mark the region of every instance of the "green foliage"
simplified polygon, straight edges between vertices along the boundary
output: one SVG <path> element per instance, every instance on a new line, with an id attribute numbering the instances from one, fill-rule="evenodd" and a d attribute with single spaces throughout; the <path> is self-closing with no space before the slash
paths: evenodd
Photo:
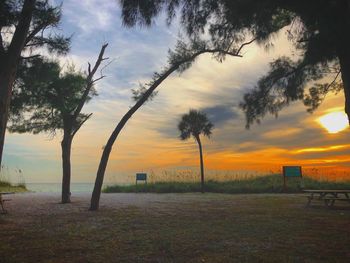
<path id="1" fill-rule="evenodd" d="M 182 140 L 186 140 L 192 136 L 197 139 L 201 134 L 205 136 L 210 137 L 212 130 L 214 126 L 208 119 L 205 113 L 195 110 L 191 109 L 188 114 L 183 115 L 181 120 L 179 124 L 178 123 L 178 128 L 180 132 L 180 137 Z"/>
<path id="2" fill-rule="evenodd" d="M 77 128 L 86 119 L 88 115 L 84 114 L 79 114 L 76 120 L 73 117 L 74 112 L 80 101 L 86 88 L 86 77 L 84 73 L 77 72 L 72 65 L 65 71 L 59 66 L 58 62 L 44 60 L 40 58 L 36 58 L 27 61 L 19 70 L 19 77 L 14 88 L 11 104 L 11 111 L 9 131 L 22 133 L 27 132 L 32 132 L 35 134 L 42 132 L 48 132 L 54 135 L 56 131 L 64 128 L 64 122 L 73 122 L 73 130 Z M 97 95 L 96 91 L 92 88 L 87 99 L 88 100 Z"/>
<path id="3" fill-rule="evenodd" d="M 28 191 L 25 184 L 23 183 L 16 185 L 14 185 L 8 182 L 0 180 L 0 192 L 24 192 Z"/>
<path id="4" fill-rule="evenodd" d="M 343 89 L 342 82 L 338 79 L 341 68 L 338 60 L 348 48 L 350 42 L 348 32 L 349 23 L 349 2 L 344 0 L 335 1 L 329 0 L 322 1 L 314 0 L 306 1 L 284 0 L 271 0 L 267 1 L 253 0 L 187 0 L 127 1 L 121 0 L 123 22 L 128 26 L 141 25 L 151 25 L 156 16 L 165 10 L 168 16 L 166 21 L 171 22 L 177 13 L 182 27 L 190 39 L 206 38 L 210 37 L 210 47 L 223 49 L 228 48 L 232 45 L 242 43 L 248 37 L 253 36 L 258 43 L 270 46 L 272 37 L 281 29 L 289 25 L 288 36 L 301 58 L 296 62 L 289 58 L 282 57 L 271 63 L 271 68 L 267 75 L 260 80 L 256 87 L 247 93 L 241 106 L 245 113 L 248 127 L 255 121 L 259 123 L 266 113 L 277 114 L 282 108 L 289 105 L 291 101 L 302 100 L 310 113 L 317 108 L 328 92 L 338 92 Z M 333 81 L 329 83 L 316 82 L 327 76 L 333 77 Z M 181 53 L 187 53 L 184 48 Z M 221 53 L 222 58 L 227 54 Z"/>
<path id="5" fill-rule="evenodd" d="M 265 176 L 261 176 L 253 178 L 220 182 L 211 180 L 207 182 L 204 187 L 206 192 L 234 194 L 237 193 L 278 193 L 283 192 L 283 179 L 281 175 L 269 175 Z M 156 193 L 178 193 L 201 192 L 201 186 L 199 183 L 189 182 L 158 182 L 154 183 L 133 185 L 114 185 L 105 187 L 103 191 L 106 193 L 141 193 L 145 192 Z M 302 183 L 304 189 L 350 189 L 350 182 L 341 182 L 321 181 L 313 179 L 309 177 L 304 177 Z M 299 192 L 302 190 L 299 179 L 289 180 L 287 184 L 288 188 L 287 187 L 288 192 Z"/>
<path id="6" fill-rule="evenodd" d="M 53 6 L 46 0 L 37 0 L 35 6 L 27 39 L 23 52 L 31 54 L 38 48 L 44 47 L 51 53 L 64 54 L 68 52 L 70 47 L 70 37 L 65 37 L 59 34 L 55 30 L 59 25 L 61 17 L 61 6 Z M 24 0 L 4 0 L 0 5 L 0 27 L 3 38 L 1 43 L 6 53 L 15 30 L 15 29 L 21 17 L 21 11 Z"/>

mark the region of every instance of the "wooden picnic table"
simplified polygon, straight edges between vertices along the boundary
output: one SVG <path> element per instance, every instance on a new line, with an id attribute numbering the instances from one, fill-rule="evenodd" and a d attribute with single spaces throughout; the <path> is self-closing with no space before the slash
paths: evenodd
<path id="1" fill-rule="evenodd" d="M 308 205 L 309 206 L 312 200 L 316 200 L 323 201 L 327 207 L 333 207 L 335 201 L 345 201 L 350 203 L 350 190 L 345 190 L 326 189 L 322 190 L 303 190 L 303 192 L 310 194 L 307 196 L 308 200 L 307 206 Z"/>
<path id="2" fill-rule="evenodd" d="M 10 199 L 3 199 L 3 195 L 15 194 L 14 193 L 16 192 L 0 192 L 0 203 L 1 209 L 0 213 L 4 214 L 8 212 L 7 211 L 4 207 L 4 202 L 6 201 L 10 201 Z"/>

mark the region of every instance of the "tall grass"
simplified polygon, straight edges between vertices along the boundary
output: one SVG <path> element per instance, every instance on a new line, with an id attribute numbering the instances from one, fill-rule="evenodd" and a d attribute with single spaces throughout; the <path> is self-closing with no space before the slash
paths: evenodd
<path id="1" fill-rule="evenodd" d="M 258 176 L 254 177 L 225 181 L 210 180 L 205 183 L 205 192 L 224 193 L 279 193 L 284 191 L 283 186 L 283 179 L 281 175 L 275 175 Z M 196 192 L 200 192 L 201 188 L 199 182 L 176 182 L 152 182 L 147 184 L 129 185 L 114 185 L 105 187 L 103 191 L 106 193 L 137 193 L 141 192 L 164 193 L 175 193 Z M 287 192 L 299 192 L 303 189 L 350 189 L 350 181 L 346 182 L 337 182 L 316 180 L 310 177 L 304 177 L 301 181 L 300 178 L 292 178 L 287 181 Z"/>
<path id="2" fill-rule="evenodd" d="M 26 184 L 25 186 L 24 178 L 22 170 L 17 168 L 15 169 L 10 169 L 9 167 L 2 165 L 0 171 L 0 192 L 22 192 L 27 191 Z M 17 183 L 12 183 L 12 182 L 17 179 Z"/>

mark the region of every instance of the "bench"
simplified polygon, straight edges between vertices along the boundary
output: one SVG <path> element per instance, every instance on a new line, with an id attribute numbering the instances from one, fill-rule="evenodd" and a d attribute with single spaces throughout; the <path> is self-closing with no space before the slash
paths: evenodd
<path id="1" fill-rule="evenodd" d="M 0 192 L 0 203 L 1 209 L 0 213 L 2 214 L 6 214 L 7 212 L 7 211 L 4 207 L 4 203 L 8 201 L 11 201 L 11 199 L 3 199 L 3 195 L 15 194 L 13 193 L 15 192 Z"/>
<path id="2" fill-rule="evenodd" d="M 310 195 L 306 196 L 308 200 L 307 206 L 309 206 L 313 200 L 324 201 L 325 205 L 328 207 L 333 207 L 335 203 L 335 201 L 342 201 L 349 202 L 350 204 L 350 190 L 332 190 L 329 189 L 325 190 L 304 190 L 303 192 L 307 193 Z M 340 197 L 341 194 L 344 197 Z"/>

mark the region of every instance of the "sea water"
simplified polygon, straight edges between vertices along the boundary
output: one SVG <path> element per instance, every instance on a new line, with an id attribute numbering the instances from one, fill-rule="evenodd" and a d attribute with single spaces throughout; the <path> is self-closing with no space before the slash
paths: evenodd
<path id="1" fill-rule="evenodd" d="M 60 183 L 25 183 L 26 187 L 29 191 L 38 192 L 45 192 L 58 193 L 62 191 L 62 184 Z M 94 185 L 93 183 L 71 183 L 70 189 L 71 188 L 71 193 L 84 192 L 92 192 Z"/>

